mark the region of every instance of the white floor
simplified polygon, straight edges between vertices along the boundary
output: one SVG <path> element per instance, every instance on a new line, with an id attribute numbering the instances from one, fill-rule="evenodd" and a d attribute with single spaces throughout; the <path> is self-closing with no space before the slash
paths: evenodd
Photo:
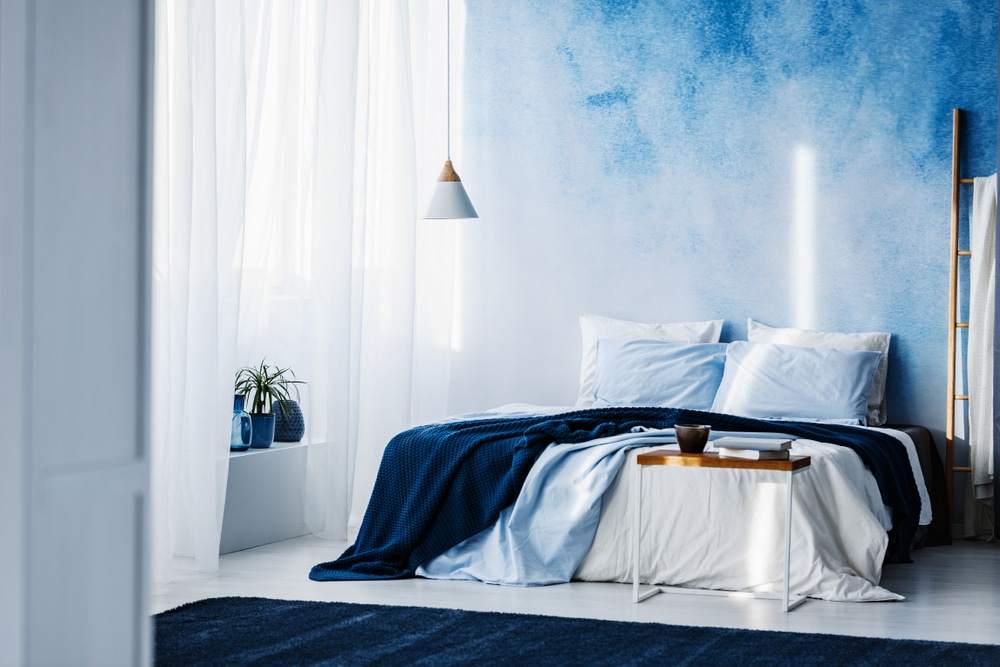
<path id="1" fill-rule="evenodd" d="M 1000 644 L 1000 545 L 977 542 L 956 542 L 953 546 L 928 548 L 913 553 L 915 563 L 885 567 L 882 585 L 906 597 L 903 602 L 843 603 L 810 600 L 786 615 L 776 601 L 662 594 L 636 605 L 631 602 L 631 586 L 622 584 L 577 582 L 555 586 L 522 588 L 493 586 L 474 582 L 431 581 L 419 578 L 393 581 L 313 582 L 307 576 L 313 564 L 335 559 L 348 545 L 307 536 L 222 556 L 217 573 L 178 572 L 170 585 L 153 587 L 152 612 L 157 613 L 191 601 L 216 596 L 257 596 L 275 598 L 423 606 L 705 626 L 729 627 Z"/>

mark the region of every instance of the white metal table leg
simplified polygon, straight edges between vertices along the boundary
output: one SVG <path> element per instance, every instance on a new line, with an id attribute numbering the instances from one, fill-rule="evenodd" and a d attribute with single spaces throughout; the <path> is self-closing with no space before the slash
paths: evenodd
<path id="1" fill-rule="evenodd" d="M 639 602 L 639 561 L 640 557 L 641 501 L 642 466 L 637 464 L 634 468 L 634 512 L 633 529 L 634 533 L 633 554 L 633 603 Z"/>
<path id="2" fill-rule="evenodd" d="M 790 566 L 790 553 L 792 522 L 792 510 L 793 488 L 794 471 L 789 471 L 787 483 L 787 498 L 785 524 L 784 578 L 783 579 L 783 593 L 782 602 L 784 611 L 789 611 L 789 588 Z"/>
<path id="3" fill-rule="evenodd" d="M 794 609 L 804 602 L 808 598 L 804 595 L 799 595 L 792 599 L 789 592 L 790 584 L 791 533 L 792 531 L 793 481 L 794 477 L 798 471 L 793 470 L 788 472 L 786 516 L 784 573 L 782 603 L 784 612 L 788 612 Z"/>
<path id="4" fill-rule="evenodd" d="M 640 595 L 639 591 L 640 583 L 639 579 L 641 538 L 641 496 L 642 470 L 644 466 L 636 464 L 634 473 L 635 477 L 633 485 L 635 490 L 634 503 L 634 513 L 633 528 L 634 534 L 633 555 L 633 603 L 638 603 L 660 592 L 662 588 L 655 586 Z"/>

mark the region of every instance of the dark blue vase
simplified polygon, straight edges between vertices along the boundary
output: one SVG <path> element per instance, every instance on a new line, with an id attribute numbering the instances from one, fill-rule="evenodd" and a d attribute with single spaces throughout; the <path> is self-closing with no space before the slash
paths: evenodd
<path id="1" fill-rule="evenodd" d="M 234 396 L 234 403 L 230 447 L 232 451 L 244 451 L 250 447 L 252 439 L 252 422 L 250 416 L 244 409 L 244 396 L 238 394 Z"/>
<path id="2" fill-rule="evenodd" d="M 267 414 L 252 414 L 252 438 L 250 447 L 260 449 L 269 448 L 273 442 L 275 419 L 273 414 L 269 413 Z"/>
<path id="3" fill-rule="evenodd" d="M 294 400 L 276 401 L 271 411 L 275 415 L 274 440 L 280 442 L 297 442 L 301 440 L 305 432 L 304 416 L 298 403 Z"/>

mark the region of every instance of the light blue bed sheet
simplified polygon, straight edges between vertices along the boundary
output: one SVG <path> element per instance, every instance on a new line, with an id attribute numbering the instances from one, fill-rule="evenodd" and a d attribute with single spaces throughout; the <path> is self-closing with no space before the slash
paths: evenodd
<path id="1" fill-rule="evenodd" d="M 495 584 L 526 586 L 568 582 L 591 546 L 599 520 L 602 496 L 615 478 L 629 448 L 676 443 L 673 429 L 625 434 L 576 444 L 553 444 L 544 451 L 533 466 L 515 503 L 504 510 L 495 524 L 418 568 L 416 575 L 436 579 L 472 579 Z"/>

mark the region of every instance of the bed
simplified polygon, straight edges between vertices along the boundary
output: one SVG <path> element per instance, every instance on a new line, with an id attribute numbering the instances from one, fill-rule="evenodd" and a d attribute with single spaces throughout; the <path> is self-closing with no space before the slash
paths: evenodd
<path id="1" fill-rule="evenodd" d="M 910 551 L 926 539 L 933 519 L 931 495 L 920 458 L 929 454 L 923 428 L 884 428 L 886 334 L 837 334 L 773 328 L 749 321 L 750 340 L 718 344 L 721 321 L 653 326 L 585 315 L 581 320 L 584 344 L 580 397 L 575 407 L 512 406 L 423 426 L 400 434 L 388 445 L 358 539 L 338 560 L 315 566 L 309 576 L 317 580 L 413 577 L 472 579 L 507 585 L 539 585 L 570 581 L 631 581 L 632 473 L 639 452 L 676 446 L 672 426 L 681 423 L 711 424 L 714 435 L 737 433 L 772 434 L 793 439 L 792 453 L 812 456 L 812 467 L 795 486 L 791 593 L 839 601 L 897 600 L 901 597 L 879 585 L 884 561 L 910 561 Z M 696 475 L 648 474 L 643 485 L 644 547 L 639 576 L 642 582 L 728 590 L 776 591 L 782 576 L 783 477 L 770 480 L 739 470 L 712 470 Z"/>

